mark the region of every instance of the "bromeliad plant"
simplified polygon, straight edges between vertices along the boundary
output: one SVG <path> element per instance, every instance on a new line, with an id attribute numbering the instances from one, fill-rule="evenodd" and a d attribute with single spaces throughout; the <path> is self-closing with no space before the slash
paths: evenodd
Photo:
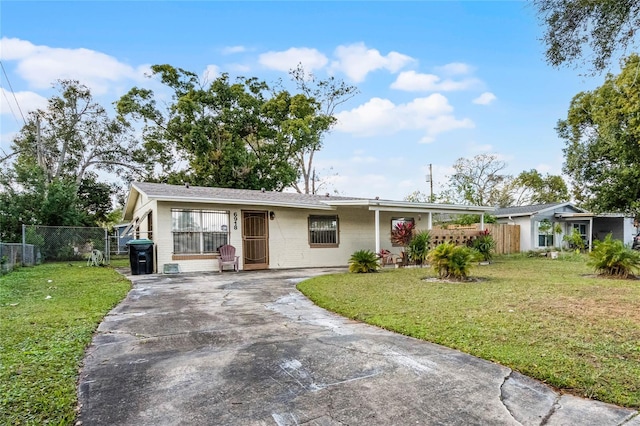
<path id="1" fill-rule="evenodd" d="M 377 254 L 370 250 L 358 250 L 351 255 L 349 262 L 349 272 L 356 273 L 364 273 L 377 272 L 378 268 L 380 267 Z"/>

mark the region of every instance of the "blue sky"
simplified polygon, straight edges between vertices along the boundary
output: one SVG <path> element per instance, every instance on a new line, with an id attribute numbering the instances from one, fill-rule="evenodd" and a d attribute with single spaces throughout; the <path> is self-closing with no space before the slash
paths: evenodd
<path id="1" fill-rule="evenodd" d="M 332 75 L 358 87 L 361 93 L 338 109 L 338 125 L 325 140 L 324 148 L 316 157 L 316 169 L 328 178 L 327 190 L 347 195 L 399 199 L 416 190 L 428 192 L 425 174 L 432 163 L 436 193 L 446 181 L 455 159 L 485 153 L 495 154 L 508 164 L 507 173 L 514 174 L 534 168 L 543 173 L 561 174 L 563 142 L 554 131 L 557 120 L 565 117 L 571 98 L 581 91 L 591 90 L 603 82 L 603 76 L 586 79 L 576 69 L 553 69 L 544 62 L 544 47 L 539 40 L 543 32 L 529 3 L 516 1 L 324 2 L 187 2 L 1 1 L 0 57 L 6 74 L 1 77 L 1 149 L 10 152 L 10 141 L 22 124 L 15 99 L 23 113 L 44 105 L 55 79 L 74 78 L 89 86 L 97 100 L 110 110 L 112 102 L 134 86 L 159 88 L 143 76 L 150 65 L 167 63 L 205 76 L 227 71 L 231 76 L 254 76 L 271 83 L 287 77 L 287 71 L 299 62 L 321 79 Z"/>

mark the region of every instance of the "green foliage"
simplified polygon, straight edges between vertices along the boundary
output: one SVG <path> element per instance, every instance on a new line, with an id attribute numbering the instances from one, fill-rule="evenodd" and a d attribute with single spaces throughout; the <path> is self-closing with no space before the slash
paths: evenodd
<path id="1" fill-rule="evenodd" d="M 453 164 L 454 174 L 450 177 L 449 186 L 451 194 L 459 194 L 456 201 L 461 203 L 481 206 L 486 205 L 500 205 L 499 200 L 504 184 L 510 180 L 510 176 L 499 173 L 507 167 L 506 163 L 498 159 L 497 155 L 489 154 L 480 154 L 470 159 L 460 158 Z"/>
<path id="2" fill-rule="evenodd" d="M 608 234 L 603 241 L 594 241 L 594 248 L 589 254 L 589 260 L 588 264 L 593 267 L 598 274 L 603 275 L 620 278 L 626 278 L 633 276 L 633 272 L 640 270 L 640 252 L 634 250 L 624 245 L 622 241 L 613 239 L 611 234 Z"/>
<path id="3" fill-rule="evenodd" d="M 582 92 L 576 95 L 571 102 L 566 119 L 558 121 L 557 133 L 565 142 L 565 157 L 564 172 L 570 176 L 574 197 L 580 205 L 591 211 L 598 212 L 640 212 L 640 128 L 640 84 L 638 84 L 638 70 L 640 66 L 640 57 L 634 54 L 626 58 L 619 76 L 608 74 L 603 85 L 590 92 Z"/>
<path id="4" fill-rule="evenodd" d="M 380 266 L 378 260 L 378 256 L 373 252 L 369 250 L 358 250 L 351 255 L 349 262 L 349 272 L 356 273 L 367 273 L 376 272 Z"/>
<path id="5" fill-rule="evenodd" d="M 427 257 L 433 268 L 441 279 L 452 279 L 463 280 L 468 277 L 471 265 L 475 258 L 474 251 L 465 246 L 457 246 L 452 243 L 444 243 L 435 247 L 429 252 Z"/>
<path id="6" fill-rule="evenodd" d="M 324 111 L 321 101 L 305 94 L 291 94 L 285 90 L 274 91 L 264 82 L 254 78 L 238 78 L 234 84 L 226 73 L 203 86 L 195 73 L 167 65 L 155 65 L 150 68 L 164 85 L 173 92 L 173 99 L 165 110 L 158 109 L 154 92 L 145 89 L 133 88 L 117 102 L 117 109 L 121 120 L 131 119 L 144 122 L 143 140 L 147 153 L 162 169 L 161 174 L 150 176 L 151 180 L 173 183 L 189 182 L 194 185 L 254 189 L 281 190 L 296 183 L 303 176 L 309 184 L 309 163 L 300 164 L 304 157 L 320 149 L 323 134 L 331 128 L 335 121 L 333 115 Z M 187 164 L 183 169 L 175 168 L 179 164 Z M 176 161 L 176 156 L 184 162 Z"/>
<path id="7" fill-rule="evenodd" d="M 493 253 L 496 247 L 496 242 L 490 234 L 488 230 L 484 230 L 477 238 L 473 240 L 472 247 L 474 249 L 480 254 L 483 260 L 488 262 L 493 259 Z"/>
<path id="8" fill-rule="evenodd" d="M 455 217 L 455 218 L 451 223 L 459 225 L 471 225 L 480 223 L 481 219 L 481 215 L 466 214 L 462 214 Z M 494 215 L 486 214 L 484 216 L 484 223 L 497 223 L 497 219 Z"/>
<path id="9" fill-rule="evenodd" d="M 593 73 L 599 73 L 609 66 L 612 56 L 635 46 L 636 29 L 640 27 L 640 9 L 634 0 L 600 0 L 596 1 L 574 0 L 533 0 L 541 22 L 547 27 L 543 39 L 546 46 L 546 58 L 548 63 L 556 67 L 571 64 L 577 66 L 580 62 L 589 64 Z"/>
<path id="10" fill-rule="evenodd" d="M 571 234 L 568 234 L 563 237 L 563 240 L 568 243 L 570 249 L 573 249 L 577 251 L 583 251 L 585 248 L 585 243 L 582 236 L 578 230 L 574 228 Z"/>
<path id="11" fill-rule="evenodd" d="M 535 169 L 521 172 L 514 180 L 512 184 L 513 188 L 508 205 L 527 205 L 556 203 L 570 201 L 570 196 L 569 191 L 564 180 L 561 176 L 547 174 L 543 176 Z"/>
<path id="12" fill-rule="evenodd" d="M 70 265 L 66 262 L 18 269 L 0 279 L 0 357 L 2 364 L 0 371 L 0 411 L 3 425 L 73 425 L 76 415 L 78 370 L 94 332 L 104 315 L 126 296 L 131 284 L 127 280 L 110 268 L 85 268 L 85 261 Z"/>
<path id="13" fill-rule="evenodd" d="M 431 233 L 427 230 L 422 230 L 424 231 L 417 232 L 410 241 L 408 245 L 408 252 L 409 260 L 413 262 L 417 265 L 422 265 L 426 259 L 428 253 L 428 249 L 431 238 Z"/>

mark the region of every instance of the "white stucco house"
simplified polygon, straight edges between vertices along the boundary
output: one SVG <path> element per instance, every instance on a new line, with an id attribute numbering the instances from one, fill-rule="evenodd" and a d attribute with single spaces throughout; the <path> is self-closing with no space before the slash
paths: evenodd
<path id="1" fill-rule="evenodd" d="M 569 202 L 562 203 L 544 204 L 503 208 L 496 209 L 494 213 L 498 223 L 516 224 L 520 226 L 520 250 L 524 251 L 544 249 L 550 247 L 567 247 L 563 240 L 564 236 L 572 233 L 574 229 L 579 232 L 587 248 L 591 249 L 594 239 L 602 239 L 611 232 L 613 238 L 621 240 L 626 244 L 630 244 L 634 235 L 637 231 L 633 224 L 633 218 L 618 213 L 602 214 L 594 214 L 578 207 Z M 546 220 L 553 226 L 559 224 L 562 231 L 560 234 L 542 232 L 540 225 Z"/>
<path id="2" fill-rule="evenodd" d="M 479 214 L 483 220 L 484 214 L 494 211 L 493 207 L 469 206 L 359 198 L 328 195 L 315 195 L 280 192 L 185 186 L 136 182 L 131 185 L 124 209 L 124 218 L 129 224 L 126 234 L 139 238 L 148 238 L 154 242 L 154 272 L 164 272 L 165 265 L 178 266 L 181 272 L 210 271 L 217 270 L 218 248 L 225 244 L 233 244 L 240 259 L 240 270 L 311 267 L 346 266 L 350 257 L 356 250 L 368 249 L 378 253 L 382 248 L 398 253 L 398 248 L 391 245 L 389 238 L 392 226 L 399 221 L 413 221 L 418 229 L 431 229 L 433 213 L 464 214 Z"/>

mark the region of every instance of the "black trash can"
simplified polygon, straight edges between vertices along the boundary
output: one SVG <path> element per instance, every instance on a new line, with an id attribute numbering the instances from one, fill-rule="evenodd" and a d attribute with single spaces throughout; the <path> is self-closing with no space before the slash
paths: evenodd
<path id="1" fill-rule="evenodd" d="M 154 266 L 153 245 L 154 245 L 153 241 L 146 239 L 135 239 L 127 242 L 126 244 L 129 249 L 129 255 L 131 271 L 132 275 L 152 274 Z"/>

